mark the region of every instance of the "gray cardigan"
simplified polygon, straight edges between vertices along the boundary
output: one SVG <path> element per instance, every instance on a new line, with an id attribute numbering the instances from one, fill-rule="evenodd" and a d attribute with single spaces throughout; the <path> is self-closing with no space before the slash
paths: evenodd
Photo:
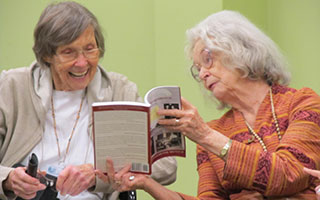
<path id="1" fill-rule="evenodd" d="M 30 65 L 32 66 L 3 71 L 0 75 L 0 180 L 1 186 L 8 175 L 13 168 L 10 168 L 15 164 L 21 162 L 40 141 L 44 130 L 46 115 L 50 105 L 50 99 L 53 89 L 50 68 L 46 66 L 41 66 L 35 62 Z M 112 72 L 107 72 L 99 65 L 93 80 L 88 84 L 87 93 L 88 106 L 94 102 L 105 101 L 141 101 L 141 97 L 138 95 L 137 86 L 123 75 Z M 175 181 L 176 175 L 176 158 L 168 157 L 160 160 L 153 164 L 152 168 L 153 174 L 150 176 L 162 184 L 169 184 Z M 110 186 L 97 179 L 94 192 L 104 192 L 107 199 L 117 199 L 118 193 L 113 191 Z M 13 199 L 15 195 L 5 196 L 2 187 L 0 188 L 0 199 Z M 92 132 L 91 123 L 91 114 L 88 131 Z"/>

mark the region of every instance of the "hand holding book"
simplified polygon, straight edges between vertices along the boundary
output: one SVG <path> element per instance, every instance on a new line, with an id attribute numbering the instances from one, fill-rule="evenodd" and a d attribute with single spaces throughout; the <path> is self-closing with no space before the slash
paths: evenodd
<path id="1" fill-rule="evenodd" d="M 119 171 L 125 164 L 132 163 L 131 171 L 150 174 L 151 172 L 151 164 L 162 157 L 171 156 L 185 156 L 185 142 L 184 137 L 180 132 L 174 131 L 170 131 L 164 127 L 158 124 L 160 117 L 156 112 L 160 109 L 181 109 L 180 95 L 180 91 L 179 87 L 173 86 L 162 86 L 151 89 L 145 96 L 145 103 L 120 101 L 116 102 L 100 102 L 92 104 L 93 116 L 93 128 L 95 159 L 95 165 L 96 169 L 100 169 L 105 172 L 105 161 L 106 157 L 113 159 L 115 170 Z"/>

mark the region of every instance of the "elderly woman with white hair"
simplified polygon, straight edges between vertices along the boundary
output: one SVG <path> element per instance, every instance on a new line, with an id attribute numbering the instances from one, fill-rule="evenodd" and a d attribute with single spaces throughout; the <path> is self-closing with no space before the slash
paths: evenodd
<path id="1" fill-rule="evenodd" d="M 107 160 L 110 170 L 107 177 L 98 171 L 98 177 L 105 181 L 121 179 L 122 185 L 114 185 L 114 188 L 120 191 L 131 189 L 142 189 L 149 193 L 156 199 L 189 199 L 279 199 L 283 198 L 306 199 L 312 199 L 317 198 L 314 189 L 318 181 L 303 171 L 304 167 L 315 169 L 320 169 L 320 97 L 312 90 L 308 88 L 296 89 L 288 87 L 290 75 L 286 68 L 286 63 L 274 42 L 247 19 L 239 13 L 231 11 L 222 11 L 208 17 L 193 28 L 187 31 L 189 43 L 188 53 L 193 61 L 191 69 L 192 75 L 196 81 L 200 82 L 220 103 L 220 108 L 229 108 L 221 118 L 205 123 L 198 113 L 196 108 L 186 100 L 182 99 L 183 110 L 159 110 L 158 115 L 174 117 L 169 119 L 163 119 L 158 123 L 176 131 L 180 131 L 191 140 L 197 143 L 197 159 L 199 179 L 197 197 L 193 197 L 183 194 L 171 191 L 146 176 L 132 173 L 127 167 L 117 173 L 112 173 L 112 160 Z"/>

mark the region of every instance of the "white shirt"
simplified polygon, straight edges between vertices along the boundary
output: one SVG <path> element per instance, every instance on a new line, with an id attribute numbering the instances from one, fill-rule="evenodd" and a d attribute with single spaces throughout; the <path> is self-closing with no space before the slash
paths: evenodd
<path id="1" fill-rule="evenodd" d="M 56 124 L 56 128 L 59 141 L 60 151 L 60 160 L 58 154 L 58 147 L 53 125 L 52 108 L 49 109 L 46 115 L 46 122 L 45 129 L 42 140 L 34 148 L 28 156 L 23 160 L 22 164 L 27 165 L 29 157 L 33 152 L 37 155 L 39 162 L 39 169 L 48 172 L 48 167 L 59 168 L 57 164 L 65 159 L 63 166 L 74 165 L 80 165 L 88 163 L 94 164 L 93 143 L 88 131 L 89 117 L 89 109 L 87 100 L 84 98 L 79 120 L 70 143 L 69 151 L 66 156 L 66 151 L 69 139 L 74 125 L 76 121 L 77 114 L 79 110 L 82 98 L 85 94 L 85 90 L 69 91 L 69 92 L 53 90 L 53 94 L 54 108 Z M 62 200 L 69 200 L 73 199 L 82 200 L 94 200 L 102 199 L 103 193 L 95 194 L 85 191 L 84 191 L 76 196 L 62 196 L 58 193 L 58 198 Z"/>

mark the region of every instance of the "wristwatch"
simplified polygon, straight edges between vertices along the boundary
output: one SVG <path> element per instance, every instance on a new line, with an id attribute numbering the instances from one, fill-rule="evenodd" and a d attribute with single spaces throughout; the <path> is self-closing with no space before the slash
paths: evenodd
<path id="1" fill-rule="evenodd" d="M 224 158 L 227 154 L 230 147 L 231 147 L 232 141 L 230 138 L 229 140 L 221 150 L 220 153 L 219 157 L 222 158 Z"/>

